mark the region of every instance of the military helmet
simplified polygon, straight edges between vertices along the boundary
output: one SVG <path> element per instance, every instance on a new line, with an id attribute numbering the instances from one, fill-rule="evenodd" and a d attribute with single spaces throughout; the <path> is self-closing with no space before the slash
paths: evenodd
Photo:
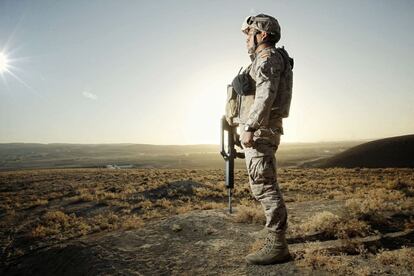
<path id="1" fill-rule="evenodd" d="M 245 19 L 243 23 L 241 28 L 242 32 L 247 34 L 250 28 L 254 28 L 260 31 L 266 32 L 272 34 L 280 36 L 281 31 L 280 30 L 280 26 L 278 22 L 274 17 L 264 14 L 259 14 L 255 16 L 250 16 Z"/>

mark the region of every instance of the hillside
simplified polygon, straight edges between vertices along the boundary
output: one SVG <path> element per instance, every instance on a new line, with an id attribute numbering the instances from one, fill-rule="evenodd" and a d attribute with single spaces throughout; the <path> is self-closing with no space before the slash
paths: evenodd
<path id="1" fill-rule="evenodd" d="M 305 163 L 302 167 L 319 167 L 323 168 L 338 167 L 351 168 L 355 167 L 380 168 L 392 167 L 397 168 L 399 167 L 414 168 L 414 135 L 404 135 L 406 136 L 401 136 L 382 139 L 369 142 L 358 145 L 334 156 L 319 160 Z"/>

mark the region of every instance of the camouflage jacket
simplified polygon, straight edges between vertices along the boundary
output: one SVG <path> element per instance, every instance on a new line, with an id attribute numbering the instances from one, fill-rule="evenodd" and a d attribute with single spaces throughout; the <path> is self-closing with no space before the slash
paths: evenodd
<path id="1" fill-rule="evenodd" d="M 248 125 L 255 129 L 282 128 L 282 118 L 277 114 L 277 110 L 274 106 L 277 93 L 280 81 L 284 80 L 280 78 L 284 68 L 284 63 L 283 58 L 277 51 L 275 47 L 267 47 L 258 52 L 249 67 L 244 70 L 249 71 L 249 74 L 255 83 L 256 90 L 254 95 L 246 96 L 241 97 L 239 117 L 239 123 L 243 125 Z"/>

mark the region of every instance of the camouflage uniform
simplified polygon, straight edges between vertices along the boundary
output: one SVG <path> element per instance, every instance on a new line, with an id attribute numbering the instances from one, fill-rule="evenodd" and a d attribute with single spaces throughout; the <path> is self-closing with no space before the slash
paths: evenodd
<path id="1" fill-rule="evenodd" d="M 287 227 L 287 214 L 286 207 L 277 180 L 276 163 L 275 154 L 280 142 L 280 137 L 283 132 L 281 115 L 278 108 L 276 99 L 278 88 L 283 85 L 283 78 L 281 78 L 281 74 L 284 69 L 283 58 L 274 47 L 269 47 L 263 49 L 257 53 L 250 66 L 246 69 L 255 83 L 256 89 L 254 96 L 245 96 L 241 97 L 241 109 L 239 114 L 240 130 L 241 134 L 243 134 L 245 124 L 255 129 L 253 140 L 254 140 L 254 146 L 249 148 L 244 148 L 246 165 L 248 171 L 251 190 L 254 197 L 262 203 L 266 218 L 266 228 L 273 232 L 285 232 Z"/>

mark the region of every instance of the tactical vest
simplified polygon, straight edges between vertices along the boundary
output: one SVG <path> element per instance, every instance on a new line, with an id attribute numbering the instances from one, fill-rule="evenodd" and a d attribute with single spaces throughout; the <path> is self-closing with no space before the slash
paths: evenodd
<path id="1" fill-rule="evenodd" d="M 246 68 L 246 69 L 233 80 L 232 85 L 228 85 L 227 90 L 226 113 L 226 117 L 229 124 L 234 126 L 240 124 L 245 124 L 250 113 L 250 109 L 254 102 L 256 85 L 252 71 L 252 65 L 255 61 Z M 269 55 L 280 55 L 283 60 L 283 68 L 278 86 L 276 97 L 272 105 L 269 118 L 268 125 L 263 127 L 282 127 L 282 118 L 288 117 L 289 113 L 292 95 L 293 73 L 292 69 L 294 64 L 292 59 L 283 47 L 275 49 L 273 47 L 266 51 L 265 54 Z"/>

